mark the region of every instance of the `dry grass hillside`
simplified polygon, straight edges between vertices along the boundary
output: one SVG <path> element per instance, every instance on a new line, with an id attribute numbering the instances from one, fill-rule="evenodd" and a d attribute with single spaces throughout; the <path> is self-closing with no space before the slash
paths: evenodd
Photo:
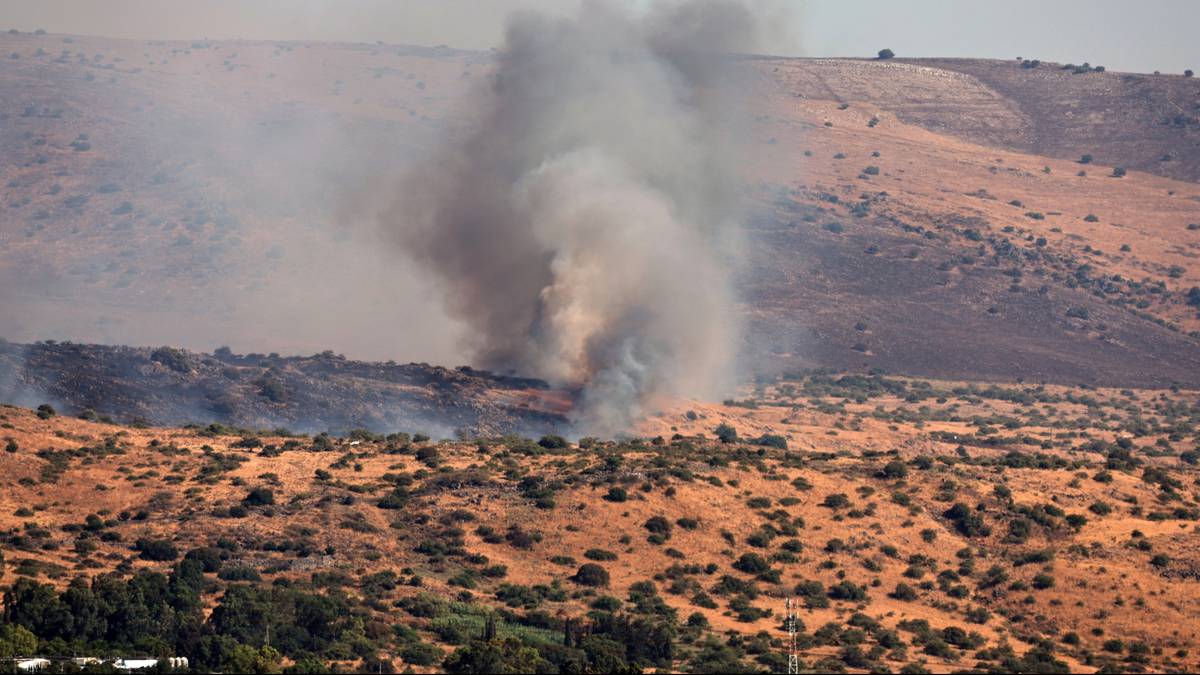
<path id="1" fill-rule="evenodd" d="M 814 373 L 765 385 L 725 404 L 681 404 L 646 420 L 642 438 L 618 443 L 508 437 L 449 442 L 408 435 L 286 436 L 221 428 L 129 428 L 9 407 L 0 412 L 4 583 L 27 579 L 62 588 L 75 576 L 168 569 L 181 556 L 208 561 L 201 596 L 210 624 L 225 630 L 232 587 L 255 582 L 334 599 L 361 622 L 357 636 L 336 639 L 315 655 L 350 666 L 362 658 L 425 670 L 480 633 L 491 614 L 498 631 L 534 644 L 560 644 L 564 630 L 615 637 L 608 622 L 614 614 L 634 621 L 643 640 L 669 634 L 666 648 L 624 655 L 663 670 L 781 669 L 783 598 L 799 596 L 803 663 L 819 671 L 918 668 L 934 671 L 1065 667 L 1079 672 L 1195 669 L 1200 641 L 1193 618 L 1200 609 L 1198 402 L 1196 392 L 992 385 Z M 290 661 L 312 652 L 289 653 L 281 631 L 276 639 Z"/>
<path id="2" fill-rule="evenodd" d="M 814 366 L 873 367 L 917 375 L 1120 385 L 1200 384 L 1200 266 L 1200 189 L 1196 182 L 1198 81 L 1179 76 L 1064 70 L 1053 63 L 1027 69 L 1018 61 L 797 59 L 740 60 L 737 73 L 746 86 L 749 146 L 741 166 L 749 199 L 746 258 L 740 275 L 748 366 L 768 371 Z M 287 353 L 317 353 L 339 339 L 371 358 L 410 332 L 410 318 L 386 289 L 404 287 L 386 268 L 351 279 L 378 247 L 344 215 L 369 204 L 375 179 L 412 165 L 436 135 L 465 121 L 462 94 L 487 82 L 489 54 L 380 45 L 243 42 L 137 42 L 62 35 L 2 34 L 0 38 L 1 147 L 0 300 L 8 315 L 4 338 L 27 342 L 51 338 L 211 349 L 236 337 L 247 345 L 270 344 Z"/>

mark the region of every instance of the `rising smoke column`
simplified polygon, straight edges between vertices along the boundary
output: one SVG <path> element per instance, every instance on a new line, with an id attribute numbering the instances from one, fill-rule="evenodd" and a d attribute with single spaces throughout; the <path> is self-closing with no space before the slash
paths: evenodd
<path id="1" fill-rule="evenodd" d="M 731 0 L 696 0 L 659 6 L 636 17 L 606 2 L 585 2 L 576 20 L 523 12 L 512 16 L 493 77 L 470 103 L 478 118 L 470 130 L 451 137 L 405 181 L 385 221 L 408 254 L 440 284 L 449 312 L 469 325 L 468 348 L 479 366 L 533 375 L 582 390 L 574 419 L 581 433 L 613 434 L 625 428 L 658 395 L 705 395 L 724 379 L 736 345 L 735 312 L 727 261 L 720 251 L 737 217 L 732 98 L 729 93 L 729 53 L 749 50 L 755 21 L 745 7 Z"/>

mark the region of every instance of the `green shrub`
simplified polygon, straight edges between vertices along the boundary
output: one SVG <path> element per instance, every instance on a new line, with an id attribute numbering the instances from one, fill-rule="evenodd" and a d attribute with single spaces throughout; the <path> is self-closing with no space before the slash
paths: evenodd
<path id="1" fill-rule="evenodd" d="M 653 516 L 647 520 L 644 524 L 645 529 L 653 534 L 659 535 L 665 539 L 670 537 L 672 529 L 671 523 L 665 518 L 661 516 Z"/>
<path id="2" fill-rule="evenodd" d="M 607 550 L 596 548 L 585 550 L 584 557 L 590 560 L 597 561 L 612 561 L 618 558 L 617 554 Z"/>
<path id="3" fill-rule="evenodd" d="M 820 505 L 835 510 L 848 507 L 850 503 L 848 496 L 842 493 L 834 493 L 826 496 Z"/>
<path id="4" fill-rule="evenodd" d="M 538 445 L 547 449 L 561 449 L 569 447 L 569 443 L 562 436 L 554 435 L 545 435 L 538 441 Z"/>
<path id="5" fill-rule="evenodd" d="M 623 487 L 615 486 L 610 488 L 603 498 L 608 501 L 616 503 L 625 502 L 628 498 L 628 493 Z"/>
<path id="6" fill-rule="evenodd" d="M 172 561 L 178 558 L 179 554 L 177 549 L 173 543 L 167 540 L 163 540 L 146 538 L 141 538 L 136 541 L 135 548 L 139 553 L 141 558 L 145 560 L 160 562 L 167 562 Z"/>
<path id="7" fill-rule="evenodd" d="M 745 573 L 755 575 L 766 571 L 770 569 L 770 565 L 766 559 L 756 553 L 745 553 L 738 558 L 733 564 L 733 568 Z"/>
<path id="8" fill-rule="evenodd" d="M 721 423 L 713 432 L 722 443 L 728 444 L 736 442 L 738 439 L 738 434 L 735 428 L 726 423 Z"/>
<path id="9" fill-rule="evenodd" d="M 601 566 L 594 563 L 585 563 L 579 567 L 576 573 L 571 579 L 575 582 L 581 585 L 593 587 L 608 587 L 610 580 L 610 574 Z"/>

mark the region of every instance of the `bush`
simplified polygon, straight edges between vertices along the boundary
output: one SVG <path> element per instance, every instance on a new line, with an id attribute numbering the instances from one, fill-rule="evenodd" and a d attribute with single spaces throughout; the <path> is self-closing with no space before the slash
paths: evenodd
<path id="1" fill-rule="evenodd" d="M 415 642 L 409 642 L 400 648 L 399 654 L 406 663 L 419 666 L 430 666 L 437 662 L 437 659 L 443 657 L 443 652 L 438 647 L 424 642 L 417 641 Z"/>
<path id="2" fill-rule="evenodd" d="M 788 449 L 787 441 L 783 436 L 774 434 L 764 434 L 752 442 L 756 445 L 784 450 Z"/>
<path id="3" fill-rule="evenodd" d="M 218 578 L 227 581 L 244 581 L 257 582 L 262 580 L 261 575 L 254 568 L 246 566 L 232 566 L 221 568 L 218 573 Z"/>
<path id="4" fill-rule="evenodd" d="M 407 505 L 409 498 L 409 493 L 404 487 L 397 487 L 378 501 L 376 506 L 381 509 L 394 510 L 403 508 Z"/>
<path id="5" fill-rule="evenodd" d="M 734 569 L 749 574 L 757 575 L 770 569 L 770 565 L 766 559 L 755 553 L 746 553 L 741 556 L 733 564 Z"/>
<path id="6" fill-rule="evenodd" d="M 867 592 L 865 587 L 857 585 L 849 581 L 844 580 L 829 588 L 828 595 L 831 599 L 840 600 L 861 601 L 867 599 Z"/>
<path id="7" fill-rule="evenodd" d="M 736 442 L 738 439 L 738 434 L 735 428 L 726 423 L 721 423 L 714 431 L 715 434 L 720 441 L 725 444 Z"/>
<path id="8" fill-rule="evenodd" d="M 826 496 L 821 505 L 827 508 L 835 509 L 839 509 L 847 507 L 850 505 L 850 501 L 846 494 L 840 493 L 834 493 Z"/>
<path id="9" fill-rule="evenodd" d="M 597 561 L 610 561 L 615 560 L 618 558 L 617 554 L 607 550 L 596 548 L 585 550 L 584 557 L 590 560 Z"/>
<path id="10" fill-rule="evenodd" d="M 671 523 L 662 516 L 653 516 L 644 523 L 644 528 L 653 534 L 659 535 L 665 539 L 670 537 L 672 529 Z"/>
<path id="11" fill-rule="evenodd" d="M 141 559 L 158 562 L 165 562 L 172 561 L 178 558 L 179 554 L 177 549 L 173 543 L 167 540 L 160 540 L 145 538 L 141 538 L 136 541 L 135 546 L 135 550 L 139 551 Z"/>
<path id="12" fill-rule="evenodd" d="M 880 471 L 878 475 L 883 478 L 890 479 L 903 479 L 908 477 L 908 470 L 907 466 L 903 461 L 895 460 L 886 464 Z"/>
<path id="13" fill-rule="evenodd" d="M 895 54 L 894 51 L 889 48 L 885 48 L 876 53 L 879 60 L 885 60 L 889 59 L 894 58 Z"/>
<path id="14" fill-rule="evenodd" d="M 597 587 L 608 587 L 610 580 L 610 574 L 601 566 L 594 563 L 585 563 L 579 567 L 575 575 L 571 578 L 574 582 L 584 586 Z"/>
<path id="15" fill-rule="evenodd" d="M 259 394 L 270 401 L 276 403 L 281 403 L 287 401 L 287 393 L 282 384 L 276 380 L 270 379 L 266 379 L 259 383 Z"/>
<path id="16" fill-rule="evenodd" d="M 154 350 L 150 356 L 151 360 L 161 364 L 174 371 L 185 374 L 191 372 L 194 368 L 194 364 L 189 354 L 183 350 L 164 346 Z"/>
<path id="17" fill-rule="evenodd" d="M 604 498 L 605 500 L 618 503 L 627 501 L 628 497 L 628 493 L 624 488 L 617 486 L 610 488 Z"/>
<path id="18" fill-rule="evenodd" d="M 984 523 L 983 517 L 962 503 L 956 503 L 942 515 L 954 522 L 957 530 L 962 534 L 969 537 L 990 535 L 991 528 Z"/>
<path id="19" fill-rule="evenodd" d="M 904 583 L 898 583 L 893 592 L 888 595 L 892 598 L 903 601 L 914 601 L 918 598 L 916 591 L 910 586 Z"/>
<path id="20" fill-rule="evenodd" d="M 1125 168 L 1121 167 L 1114 167 L 1111 176 L 1116 178 L 1124 177 L 1127 173 Z"/>
<path id="21" fill-rule="evenodd" d="M 1187 294 L 1187 302 L 1188 306 L 1195 306 L 1200 307 L 1200 287 L 1191 287 Z"/>
<path id="22" fill-rule="evenodd" d="M 554 435 L 545 435 L 538 441 L 538 445 L 547 449 L 561 449 L 569 447 L 569 443 L 562 436 Z"/>
<path id="23" fill-rule="evenodd" d="M 276 503 L 272 489 L 262 487 L 258 487 L 251 490 L 242 500 L 242 504 L 248 507 L 272 505 Z"/>

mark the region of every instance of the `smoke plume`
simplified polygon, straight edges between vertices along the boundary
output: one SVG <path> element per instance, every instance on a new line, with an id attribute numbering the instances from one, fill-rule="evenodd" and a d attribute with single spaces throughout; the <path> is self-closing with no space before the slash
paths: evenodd
<path id="1" fill-rule="evenodd" d="M 584 2 L 578 18 L 566 19 L 529 11 L 512 16 L 493 76 L 470 104 L 479 113 L 470 128 L 450 136 L 404 182 L 384 221 L 405 250 L 437 281 L 449 313 L 469 326 L 466 348 L 479 366 L 537 376 L 580 390 L 575 422 L 583 433 L 619 432 L 660 395 L 708 395 L 723 382 L 735 348 L 737 330 L 726 248 L 738 216 L 738 183 L 734 176 L 737 109 L 729 54 L 752 50 L 756 31 L 753 14 L 734 0 L 695 0 L 658 5 L 637 16 L 606 2 Z"/>

